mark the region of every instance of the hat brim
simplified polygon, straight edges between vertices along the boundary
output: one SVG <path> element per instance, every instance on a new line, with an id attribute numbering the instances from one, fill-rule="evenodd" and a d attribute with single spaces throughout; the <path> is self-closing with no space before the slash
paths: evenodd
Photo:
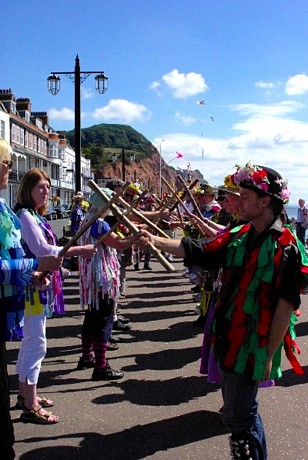
<path id="1" fill-rule="evenodd" d="M 219 185 L 218 190 L 238 196 L 240 196 L 240 192 L 234 189 L 224 186 L 220 186 Z"/>

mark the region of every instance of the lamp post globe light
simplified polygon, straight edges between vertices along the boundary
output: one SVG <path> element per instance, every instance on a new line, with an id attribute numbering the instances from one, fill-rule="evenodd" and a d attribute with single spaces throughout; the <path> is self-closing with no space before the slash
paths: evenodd
<path id="1" fill-rule="evenodd" d="M 80 62 L 77 54 L 75 61 L 75 66 L 74 71 L 68 72 L 51 72 L 51 75 L 47 78 L 48 90 L 52 95 L 57 95 L 60 90 L 60 79 L 59 75 L 63 75 L 67 76 L 74 81 L 75 91 L 75 127 L 74 131 L 75 141 L 75 189 L 76 193 L 82 190 L 81 181 L 81 95 L 80 97 L 81 89 L 81 83 L 92 74 L 97 74 L 95 77 L 95 88 L 100 94 L 104 94 L 107 90 L 108 81 L 108 77 L 104 75 L 104 71 L 80 71 Z"/>

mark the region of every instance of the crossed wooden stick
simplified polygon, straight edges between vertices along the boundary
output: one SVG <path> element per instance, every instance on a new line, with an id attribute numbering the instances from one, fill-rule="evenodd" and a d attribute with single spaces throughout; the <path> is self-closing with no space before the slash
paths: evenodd
<path id="1" fill-rule="evenodd" d="M 123 213 L 115 203 L 118 201 L 122 201 L 118 194 L 110 199 L 107 196 L 98 186 L 93 180 L 88 181 L 88 185 L 91 189 L 106 202 L 107 209 L 110 209 L 115 216 L 119 222 L 123 222 L 126 227 L 134 234 L 140 233 L 138 227 L 132 222 L 129 219 L 124 212 Z M 174 267 L 167 260 L 155 246 L 151 243 L 149 243 L 149 249 L 151 253 L 155 255 L 155 256 L 167 271 L 171 272 L 175 271 Z M 144 217 L 140 212 L 138 215 L 139 219 L 147 223 L 151 222 L 144 218 Z M 153 229 L 153 225 L 156 231 L 162 232 L 158 227 L 151 223 Z"/>

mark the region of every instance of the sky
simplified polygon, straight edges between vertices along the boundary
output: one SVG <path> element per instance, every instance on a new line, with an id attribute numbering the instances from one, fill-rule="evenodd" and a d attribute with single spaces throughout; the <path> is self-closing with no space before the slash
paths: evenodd
<path id="1" fill-rule="evenodd" d="M 102 96 L 95 91 L 95 75 L 90 74 L 81 86 L 82 128 L 102 123 L 115 123 L 128 125 L 141 133 L 157 147 L 166 163 L 176 168 L 199 170 L 212 185 L 221 185 L 226 175 L 234 172 L 236 164 L 243 165 L 249 161 L 274 168 L 289 180 L 290 203 L 295 205 L 300 197 L 308 200 L 308 4 L 307 0 L 108 0 L 27 0 L 1 0 L 0 55 L 0 89 L 11 89 L 16 98 L 27 97 L 32 101 L 32 111 L 47 111 L 50 125 L 56 130 L 74 130 L 74 86 L 72 80 L 61 74 L 61 91 L 54 97 L 47 91 L 47 77 L 53 72 L 73 72 L 77 54 L 80 60 L 81 71 L 104 71 L 108 79 L 108 91 Z M 176 151 L 184 155 L 178 160 Z"/>

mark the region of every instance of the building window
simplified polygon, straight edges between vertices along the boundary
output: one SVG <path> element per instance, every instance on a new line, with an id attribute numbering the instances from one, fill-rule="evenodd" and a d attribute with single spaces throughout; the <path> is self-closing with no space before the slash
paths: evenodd
<path id="1" fill-rule="evenodd" d="M 2 119 L 0 122 L 0 138 L 4 139 L 5 137 L 5 123 Z"/>
<path id="2" fill-rule="evenodd" d="M 29 149 L 33 150 L 33 134 L 30 133 L 29 136 Z"/>
<path id="3" fill-rule="evenodd" d="M 29 138 L 29 133 L 27 130 L 25 133 L 25 144 L 24 144 L 26 148 L 28 148 Z"/>
<path id="4" fill-rule="evenodd" d="M 15 133 L 16 143 L 19 144 L 20 144 L 20 127 L 18 126 L 16 126 Z"/>
<path id="5" fill-rule="evenodd" d="M 41 130 L 43 130 L 43 124 L 41 119 L 37 118 L 36 119 L 36 126 Z"/>
<path id="6" fill-rule="evenodd" d="M 58 146 L 55 144 L 50 144 L 49 147 L 49 157 L 52 158 L 57 158 L 58 156 Z"/>
<path id="7" fill-rule="evenodd" d="M 36 151 L 37 151 L 37 136 L 34 135 L 33 138 L 33 150 Z"/>
<path id="8" fill-rule="evenodd" d="M 20 145 L 24 146 L 24 129 L 20 128 Z"/>
<path id="9" fill-rule="evenodd" d="M 11 141 L 14 142 L 16 141 L 15 136 L 15 126 L 13 123 L 11 126 Z"/>

